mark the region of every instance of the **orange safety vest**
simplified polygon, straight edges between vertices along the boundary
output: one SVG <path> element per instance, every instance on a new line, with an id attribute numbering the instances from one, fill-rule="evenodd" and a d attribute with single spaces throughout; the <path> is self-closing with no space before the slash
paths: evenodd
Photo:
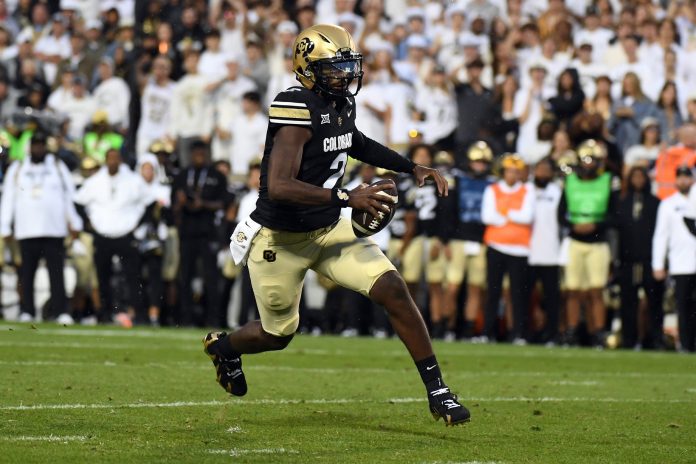
<path id="1" fill-rule="evenodd" d="M 676 192 L 675 181 L 676 183 L 676 172 L 677 168 L 683 165 L 693 168 L 696 161 L 696 151 L 690 148 L 683 146 L 674 146 L 659 155 L 655 167 L 655 180 L 657 188 L 657 197 L 662 201 Z"/>
<path id="2" fill-rule="evenodd" d="M 500 245 L 529 246 L 531 238 L 531 225 L 519 224 L 509 221 L 505 225 L 501 226 L 487 225 L 484 235 L 484 241 L 487 245 L 494 244 Z M 509 210 L 521 210 L 527 190 L 525 184 L 515 192 L 511 193 L 504 193 L 497 183 L 491 186 L 494 192 L 496 209 L 501 215 L 506 216 Z"/>

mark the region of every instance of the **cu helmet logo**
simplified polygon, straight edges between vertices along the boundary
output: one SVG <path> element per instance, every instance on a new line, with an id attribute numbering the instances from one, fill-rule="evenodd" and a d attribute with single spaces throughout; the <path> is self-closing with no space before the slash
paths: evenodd
<path id="1" fill-rule="evenodd" d="M 297 45 L 296 48 L 295 55 L 301 55 L 305 59 L 305 63 L 309 61 L 308 55 L 314 50 L 315 45 L 308 37 L 304 37 Z"/>

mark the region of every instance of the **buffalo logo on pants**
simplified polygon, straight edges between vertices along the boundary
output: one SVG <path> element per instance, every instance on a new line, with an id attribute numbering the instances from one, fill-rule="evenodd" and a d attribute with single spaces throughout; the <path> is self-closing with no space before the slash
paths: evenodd
<path id="1" fill-rule="evenodd" d="M 268 262 L 275 262 L 276 260 L 276 252 L 275 252 L 271 250 L 264 250 L 263 253 L 263 258 Z"/>

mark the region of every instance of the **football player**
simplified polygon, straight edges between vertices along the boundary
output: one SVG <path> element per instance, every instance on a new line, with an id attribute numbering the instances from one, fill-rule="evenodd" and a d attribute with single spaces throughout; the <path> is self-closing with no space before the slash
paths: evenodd
<path id="1" fill-rule="evenodd" d="M 437 171 L 414 163 L 363 135 L 355 126 L 355 95 L 361 87 L 362 58 L 349 34 L 341 26 L 315 25 L 298 34 L 293 47 L 293 68 L 301 85 L 279 93 L 269 108 L 269 124 L 262 163 L 260 195 L 254 213 L 242 221 L 232 238 L 231 250 L 240 261 L 247 260 L 261 320 L 251 322 L 231 334 L 220 332 L 209 333 L 204 340 L 205 350 L 216 368 L 218 383 L 231 394 L 241 397 L 248 391 L 241 360 L 241 355 L 283 349 L 291 342 L 299 322 L 298 306 L 305 272 L 310 268 L 345 287 L 361 293 L 386 308 L 392 324 L 414 361 L 426 388 L 430 411 L 436 419 L 443 418 L 448 426 L 469 421 L 469 411 L 460 404 L 444 382 L 423 320 L 402 279 L 392 264 L 373 241 L 355 236 L 350 221 L 340 218 L 340 208 L 348 206 L 378 216 L 378 211 L 390 212 L 384 201 L 393 201 L 380 193 L 393 185 L 360 186 L 350 191 L 340 188 L 348 156 L 378 167 L 413 174 L 420 186 L 431 177 L 440 195 L 447 195 L 447 184 Z"/>
<path id="2" fill-rule="evenodd" d="M 456 171 L 454 194 L 441 199 L 445 240 L 450 258 L 446 277 L 447 285 L 445 301 L 445 315 L 449 322 L 449 330 L 453 329 L 456 318 L 457 300 L 461 285 L 466 277 L 467 283 L 467 298 L 464 312 L 465 319 L 464 338 L 471 339 L 475 334 L 476 321 L 483 308 L 483 300 L 486 281 L 486 249 L 482 242 L 485 227 L 481 219 L 481 209 L 484 189 L 494 181 L 490 173 L 491 164 L 493 160 L 493 152 L 486 142 L 480 141 L 473 144 L 467 151 L 467 165 L 465 171 Z"/>

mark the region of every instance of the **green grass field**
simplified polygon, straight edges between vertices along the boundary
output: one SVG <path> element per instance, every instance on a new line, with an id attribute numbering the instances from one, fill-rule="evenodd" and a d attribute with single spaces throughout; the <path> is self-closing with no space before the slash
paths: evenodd
<path id="1" fill-rule="evenodd" d="M 538 463 L 696 463 L 696 357 L 666 353 L 642 353 L 497 345 L 435 344 L 446 380 L 472 410 L 472 423 L 449 429 L 429 415 L 420 378 L 399 341 L 298 336 L 284 352 L 244 357 L 250 392 L 242 399 L 231 399 L 215 382 L 213 366 L 202 352 L 203 331 L 162 329 L 70 328 L 43 325 L 36 328 L 18 324 L 0 326 L 0 463 L 144 462 L 193 463 L 257 462 L 262 463 L 387 463 L 523 462 Z"/>

